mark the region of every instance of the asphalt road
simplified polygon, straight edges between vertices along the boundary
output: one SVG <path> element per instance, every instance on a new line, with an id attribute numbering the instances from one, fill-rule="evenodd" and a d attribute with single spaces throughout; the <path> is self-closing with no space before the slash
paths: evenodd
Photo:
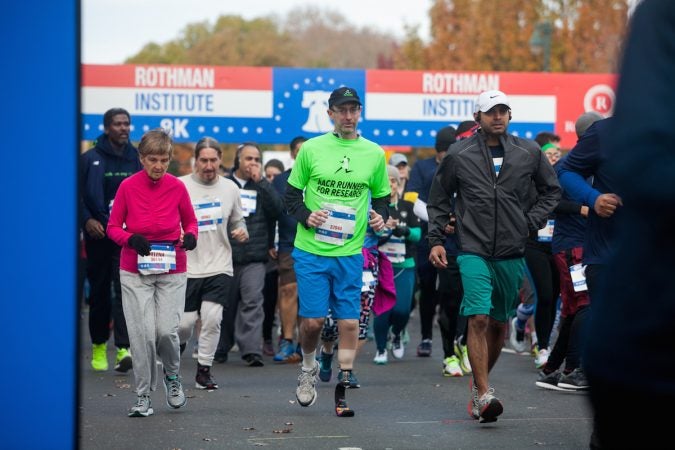
<path id="1" fill-rule="evenodd" d="M 113 371 L 114 345 L 109 344 L 110 371 L 99 373 L 90 368 L 90 347 L 84 312 L 82 316 L 80 389 L 79 446 L 83 449 L 246 449 L 260 447 L 284 449 L 515 449 L 542 448 L 571 449 L 587 448 L 592 426 L 591 413 L 586 394 L 542 390 L 534 386 L 537 374 L 532 357 L 503 353 L 489 379 L 504 405 L 504 412 L 496 423 L 480 424 L 468 417 L 469 377 L 447 378 L 441 375 L 442 350 L 438 339 L 434 342 L 433 355 L 428 358 L 417 357 L 414 351 L 419 339 L 419 319 L 413 316 L 410 325 L 411 341 L 402 360 L 379 366 L 372 363 L 375 350 L 374 342 L 368 342 L 358 356 L 355 371 L 363 387 L 347 391 L 347 400 L 356 413 L 354 418 L 338 418 L 333 411 L 334 380 L 328 383 L 319 382 L 317 403 L 305 409 L 296 403 L 294 394 L 299 370 L 298 365 L 274 364 L 271 357 L 265 357 L 265 367 L 247 367 L 237 353 L 231 353 L 228 363 L 214 365 L 213 373 L 221 388 L 208 392 L 194 388 L 196 362 L 187 351 L 180 368 L 189 403 L 181 409 L 173 410 L 166 405 L 164 389 L 160 384 L 152 396 L 155 414 L 147 418 L 128 418 L 126 413 L 135 401 L 133 373 L 119 374 Z"/>

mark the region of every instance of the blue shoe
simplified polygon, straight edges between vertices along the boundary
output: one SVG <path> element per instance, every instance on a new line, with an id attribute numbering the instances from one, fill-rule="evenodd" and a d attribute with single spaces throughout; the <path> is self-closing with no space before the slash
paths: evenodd
<path id="1" fill-rule="evenodd" d="M 338 381 L 342 383 L 346 372 L 347 374 L 348 372 L 348 387 L 351 388 L 360 388 L 360 384 L 357 378 L 353 372 L 354 371 L 340 371 L 338 375 Z"/>
<path id="2" fill-rule="evenodd" d="M 300 362 L 301 356 L 296 352 L 296 348 L 291 340 L 283 339 L 280 344 L 279 351 L 274 357 L 273 360 L 277 363 L 295 363 Z"/>
<path id="3" fill-rule="evenodd" d="M 332 365 L 333 353 L 327 354 L 321 349 L 320 355 L 318 359 L 319 363 L 319 377 L 321 381 L 326 382 L 330 381 L 332 374 Z"/>

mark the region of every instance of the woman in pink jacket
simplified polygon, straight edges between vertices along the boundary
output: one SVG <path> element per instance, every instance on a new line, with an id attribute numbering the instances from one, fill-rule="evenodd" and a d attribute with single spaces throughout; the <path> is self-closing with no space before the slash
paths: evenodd
<path id="1" fill-rule="evenodd" d="M 120 271 L 123 309 L 129 333 L 138 400 L 128 413 L 129 417 L 146 417 L 153 414 L 149 392 L 155 390 L 157 383 L 157 355 L 161 360 L 164 370 L 164 382 L 168 405 L 173 408 L 181 408 L 186 402 L 179 375 L 180 358 L 178 328 L 184 305 L 187 279 L 186 270 L 186 251 L 196 248 L 198 231 L 196 218 L 185 184 L 166 172 L 173 152 L 173 140 L 164 130 L 158 129 L 144 133 L 138 148 L 143 170 L 124 180 L 117 191 L 107 229 L 109 237 L 121 247 Z"/>

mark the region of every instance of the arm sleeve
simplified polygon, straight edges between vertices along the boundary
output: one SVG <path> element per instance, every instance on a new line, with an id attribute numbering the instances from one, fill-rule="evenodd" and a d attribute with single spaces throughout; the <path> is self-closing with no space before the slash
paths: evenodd
<path id="1" fill-rule="evenodd" d="M 371 201 L 373 210 L 382 216 L 383 220 L 386 222 L 389 217 L 389 211 L 390 195 L 385 195 L 387 196 L 377 198 L 373 197 Z"/>
<path id="2" fill-rule="evenodd" d="M 304 203 L 303 195 L 303 191 L 295 187 L 288 182 L 284 198 L 284 203 L 289 215 L 293 216 L 304 227 L 308 229 L 307 220 L 311 212 Z"/>

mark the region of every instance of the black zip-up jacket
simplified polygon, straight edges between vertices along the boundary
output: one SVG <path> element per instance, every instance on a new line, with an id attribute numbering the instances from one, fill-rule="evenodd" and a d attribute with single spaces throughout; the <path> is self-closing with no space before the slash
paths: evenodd
<path id="1" fill-rule="evenodd" d="M 555 172 L 535 141 L 504 134 L 500 139 L 505 152 L 499 176 L 496 177 L 492 156 L 483 133 L 479 132 L 471 138 L 452 144 L 439 166 L 432 184 L 427 207 L 429 218 L 429 232 L 428 237 L 430 246 L 443 245 L 444 238 L 443 229 L 449 219 L 452 199 L 456 192 L 456 234 L 460 253 L 471 253 L 490 259 L 503 259 L 523 256 L 528 233 L 542 228 L 559 202 L 561 191 Z M 538 197 L 532 202 L 530 189 L 533 183 Z"/>
<path id="2" fill-rule="evenodd" d="M 256 212 L 246 217 L 245 220 L 250 240 L 244 243 L 231 240 L 233 260 L 233 264 L 242 265 L 257 262 L 268 262 L 268 250 L 274 246 L 274 224 L 283 211 L 283 205 L 281 199 L 268 181 L 264 177 L 257 183 L 249 179 L 244 186 L 239 185 L 235 177 L 231 175 L 226 177 L 235 182 L 240 189 L 255 190 L 257 194 Z"/>
<path id="3" fill-rule="evenodd" d="M 101 223 L 106 230 L 110 213 L 109 208 L 110 203 L 114 198 L 122 181 L 142 169 L 137 149 L 128 142 L 120 155 L 113 150 L 106 134 L 102 134 L 95 142 L 95 146 L 84 153 L 80 158 L 80 224 L 83 230 L 88 219 L 93 218 Z M 89 238 L 88 233 L 84 232 L 85 237 Z"/>

